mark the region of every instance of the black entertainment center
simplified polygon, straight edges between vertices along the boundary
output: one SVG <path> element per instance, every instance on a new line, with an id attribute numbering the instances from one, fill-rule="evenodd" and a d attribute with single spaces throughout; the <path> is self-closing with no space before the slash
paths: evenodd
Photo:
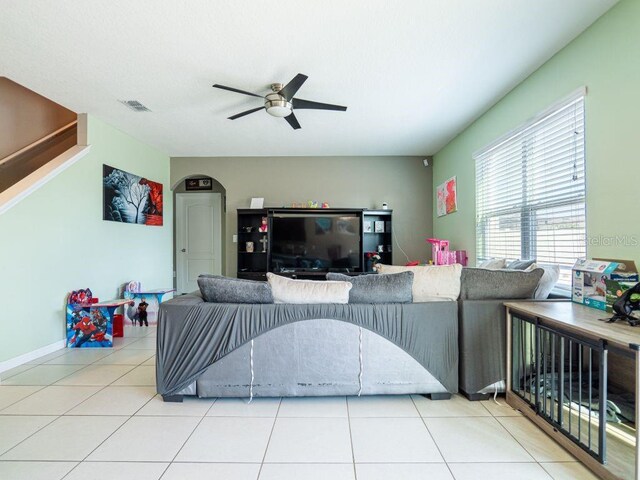
<path id="1" fill-rule="evenodd" d="M 264 209 L 237 209 L 237 277 L 247 279 L 264 280 L 268 271 L 296 278 L 323 279 L 328 271 L 356 275 L 373 272 L 371 254 L 379 254 L 381 263 L 392 264 L 392 210 L 380 210 L 328 208 L 268 208 Z"/>

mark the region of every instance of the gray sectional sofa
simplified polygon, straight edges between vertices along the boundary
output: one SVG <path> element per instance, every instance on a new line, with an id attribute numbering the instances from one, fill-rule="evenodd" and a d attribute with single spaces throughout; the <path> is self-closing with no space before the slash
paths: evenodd
<path id="1" fill-rule="evenodd" d="M 177 297 L 161 305 L 158 324 L 157 389 L 166 401 L 181 401 L 183 395 L 248 397 L 257 396 L 302 396 L 396 394 L 429 394 L 435 399 L 447 398 L 459 390 L 471 400 L 485 398 L 496 389 L 503 390 L 505 377 L 505 301 L 530 298 L 541 273 L 514 272 L 489 274 L 489 279 L 475 269 L 463 269 L 461 281 L 461 294 L 458 301 L 449 300 L 418 303 L 338 304 L 244 304 L 207 302 L 198 294 Z"/>
<path id="2" fill-rule="evenodd" d="M 459 391 L 470 400 L 480 400 L 488 398 L 492 393 L 504 391 L 506 379 L 506 310 L 503 304 L 507 302 L 529 301 L 533 298 L 539 301 L 546 301 L 552 286 L 544 285 L 540 296 L 540 283 L 544 275 L 541 268 L 529 272 L 518 270 L 489 270 L 477 268 L 465 268 L 462 272 L 460 297 L 458 301 L 459 341 Z"/>
<path id="3" fill-rule="evenodd" d="M 166 401 L 180 401 L 183 395 L 197 395 L 201 397 L 301 396 L 430 393 L 433 398 L 446 398 L 458 390 L 458 326 L 457 303 L 452 301 L 398 304 L 230 304 L 206 302 L 199 295 L 193 294 L 175 298 L 162 304 L 159 312 L 156 366 L 158 391 Z"/>

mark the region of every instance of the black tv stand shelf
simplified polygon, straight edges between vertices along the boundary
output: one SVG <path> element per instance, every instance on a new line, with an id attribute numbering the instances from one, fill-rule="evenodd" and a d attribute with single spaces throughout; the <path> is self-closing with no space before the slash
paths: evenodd
<path id="1" fill-rule="evenodd" d="M 265 280 L 267 271 L 288 277 L 298 279 L 324 280 L 328 271 L 354 276 L 373 272 L 370 254 L 377 253 L 381 258 L 382 263 L 391 264 L 393 260 L 392 245 L 392 210 L 371 210 L 359 208 L 336 208 L 322 209 L 300 208 L 266 208 L 262 209 L 237 209 L 237 278 L 256 280 Z M 301 232 L 299 225 L 286 231 L 281 230 L 274 238 L 273 228 L 285 228 L 277 220 L 281 218 L 314 218 L 310 231 Z M 294 262 L 321 263 L 323 268 L 294 268 L 282 267 L 283 263 L 289 265 Z M 310 251 L 320 250 L 319 246 L 324 247 L 326 253 L 310 259 L 314 255 L 308 255 Z M 283 253 L 283 238 L 290 238 L 289 251 Z M 271 249 L 275 237 L 276 249 Z M 333 268 L 325 267 L 332 264 Z"/>

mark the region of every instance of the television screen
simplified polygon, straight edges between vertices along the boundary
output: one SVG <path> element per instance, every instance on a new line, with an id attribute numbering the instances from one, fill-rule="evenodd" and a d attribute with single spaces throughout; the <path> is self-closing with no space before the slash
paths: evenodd
<path id="1" fill-rule="evenodd" d="M 309 271 L 313 270 L 324 271 L 360 271 L 361 261 L 361 245 L 360 216 L 356 214 L 288 214 L 275 214 L 272 218 L 271 270 L 275 272 L 288 270 Z"/>

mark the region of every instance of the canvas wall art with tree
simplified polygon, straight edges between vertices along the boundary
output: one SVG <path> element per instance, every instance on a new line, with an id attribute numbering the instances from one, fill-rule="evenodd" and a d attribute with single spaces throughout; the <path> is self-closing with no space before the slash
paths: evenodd
<path id="1" fill-rule="evenodd" d="M 110 221 L 160 226 L 163 224 L 163 187 L 161 183 L 154 182 L 147 179 L 107 165 L 103 165 L 103 219 Z"/>

